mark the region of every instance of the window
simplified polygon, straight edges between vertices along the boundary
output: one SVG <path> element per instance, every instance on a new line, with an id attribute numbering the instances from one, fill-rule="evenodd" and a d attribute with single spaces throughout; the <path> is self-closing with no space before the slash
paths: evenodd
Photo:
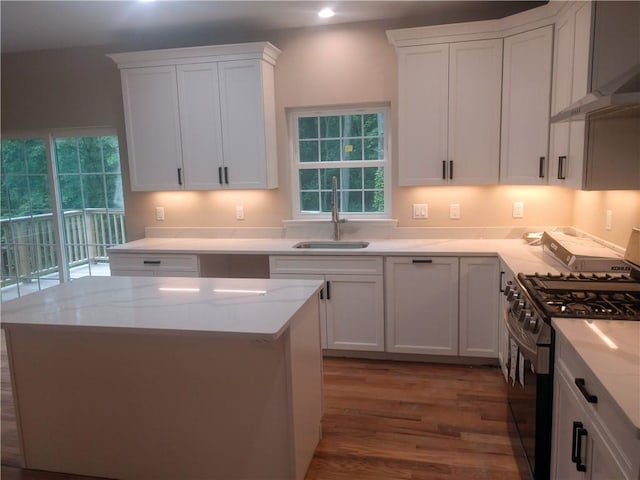
<path id="1" fill-rule="evenodd" d="M 291 125 L 293 149 L 293 174 L 294 210 L 296 218 L 310 218 L 325 217 L 331 212 L 332 196 L 332 177 L 337 177 L 338 207 L 340 212 L 352 218 L 387 218 L 390 214 L 390 193 L 389 130 L 389 107 L 370 107 L 368 108 L 330 109 L 319 111 L 299 111 L 291 113 Z"/>
<path id="2" fill-rule="evenodd" d="M 23 137 L 4 135 L 1 142 L 0 173 L 0 231 L 2 246 L 2 301 L 17 297 L 75 278 L 110 274 L 106 247 L 125 242 L 124 209 L 118 140 L 111 130 L 78 130 Z"/>

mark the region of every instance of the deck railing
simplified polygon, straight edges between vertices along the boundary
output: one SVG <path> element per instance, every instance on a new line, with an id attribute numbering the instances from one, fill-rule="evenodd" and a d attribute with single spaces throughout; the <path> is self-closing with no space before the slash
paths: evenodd
<path id="1" fill-rule="evenodd" d="M 56 247 L 56 239 L 52 213 L 21 217 L 0 220 L 0 228 L 2 255 L 2 284 L 12 283 L 19 279 L 26 279 L 54 272 L 59 270 L 59 262 Z M 124 210 L 90 209 L 65 211 L 63 215 L 63 230 L 64 246 L 69 267 L 79 265 L 107 260 L 106 248 L 126 242 Z"/>

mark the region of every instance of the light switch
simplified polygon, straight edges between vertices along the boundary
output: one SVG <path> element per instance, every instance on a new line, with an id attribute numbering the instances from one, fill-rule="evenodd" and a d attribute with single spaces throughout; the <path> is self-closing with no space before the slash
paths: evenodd
<path id="1" fill-rule="evenodd" d="M 237 207 L 236 205 L 236 219 L 239 220 L 244 220 L 244 209 L 242 205 L 238 205 Z"/>
<path id="2" fill-rule="evenodd" d="M 413 204 L 413 218 L 416 219 L 424 219 L 428 218 L 428 204 Z"/>
<path id="3" fill-rule="evenodd" d="M 158 206 L 156 207 L 155 208 L 155 219 L 158 221 L 164 221 L 165 219 L 165 212 L 164 207 Z"/>
<path id="4" fill-rule="evenodd" d="M 524 214 L 524 203 L 522 202 L 513 202 L 512 217 L 515 218 L 523 218 Z"/>
<path id="5" fill-rule="evenodd" d="M 450 204 L 450 219 L 460 219 L 461 215 L 460 210 L 460 204 Z"/>
<path id="6" fill-rule="evenodd" d="M 611 231 L 612 229 L 612 218 L 613 214 L 612 210 L 608 210 L 606 211 L 605 220 L 605 228 L 607 231 Z"/>

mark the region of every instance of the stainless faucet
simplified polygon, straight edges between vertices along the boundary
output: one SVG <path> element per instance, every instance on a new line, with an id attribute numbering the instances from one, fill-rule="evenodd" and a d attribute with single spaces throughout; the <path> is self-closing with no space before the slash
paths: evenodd
<path id="1" fill-rule="evenodd" d="M 332 202 L 331 206 L 332 212 L 332 216 L 331 221 L 333 225 L 333 238 L 336 242 L 340 240 L 340 223 L 346 222 L 346 219 L 341 219 L 339 216 L 337 196 L 337 177 L 333 175 L 332 180 Z"/>

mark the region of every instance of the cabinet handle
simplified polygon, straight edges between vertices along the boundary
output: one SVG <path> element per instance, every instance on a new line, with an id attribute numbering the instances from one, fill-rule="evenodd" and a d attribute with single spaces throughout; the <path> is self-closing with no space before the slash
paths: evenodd
<path id="1" fill-rule="evenodd" d="M 221 185 L 223 184 L 222 175 L 222 167 L 218 167 L 218 171 L 219 183 Z"/>
<path id="2" fill-rule="evenodd" d="M 228 174 L 228 167 L 225 166 L 224 169 L 224 174 L 225 184 L 229 185 Z"/>
<path id="3" fill-rule="evenodd" d="M 178 180 L 179 185 L 181 185 L 183 184 L 182 179 L 182 168 L 178 168 L 177 170 Z"/>
<path id="4" fill-rule="evenodd" d="M 443 160 L 442 163 L 442 179 L 445 180 L 446 180 L 446 160 Z"/>
<path id="5" fill-rule="evenodd" d="M 580 392 L 587 401 L 588 403 L 592 403 L 597 404 L 598 400 L 597 396 L 589 393 L 586 388 L 585 383 L 585 379 L 583 378 L 575 378 L 575 380 L 574 381 Z"/>
<path id="6" fill-rule="evenodd" d="M 450 160 L 449 163 L 449 179 L 453 180 L 453 160 Z"/>
<path id="7" fill-rule="evenodd" d="M 565 156 L 559 156 L 558 159 L 558 169 L 557 178 L 561 180 L 567 179 L 566 178 L 566 173 L 565 171 L 566 167 L 566 163 L 567 157 Z"/>
<path id="8" fill-rule="evenodd" d="M 544 172 L 545 158 L 546 157 L 542 156 L 540 157 L 539 158 L 539 178 L 544 178 Z"/>
<path id="9" fill-rule="evenodd" d="M 433 263 L 433 260 L 431 259 L 413 259 L 412 262 L 414 264 L 429 264 Z"/>
<path id="10" fill-rule="evenodd" d="M 161 261 L 159 260 L 144 260 L 143 263 L 145 265 L 160 265 L 161 263 Z"/>
<path id="11" fill-rule="evenodd" d="M 326 286 L 327 296 L 326 294 L 327 300 L 329 300 L 331 299 L 330 290 L 330 281 L 328 281 L 326 282 Z"/>
<path id="12" fill-rule="evenodd" d="M 499 283 L 499 291 L 500 293 L 504 293 L 503 281 L 505 276 L 505 272 L 503 271 L 500 272 Z"/>
<path id="13" fill-rule="evenodd" d="M 320 293 L 320 300 L 324 300 L 324 288 L 325 287 L 321 288 Z"/>
<path id="14" fill-rule="evenodd" d="M 588 432 L 583 426 L 582 422 L 573 421 L 572 443 L 572 447 L 571 458 L 572 462 L 576 464 L 576 470 L 580 472 L 586 472 L 586 465 L 582 463 L 582 439 L 588 437 Z"/>

